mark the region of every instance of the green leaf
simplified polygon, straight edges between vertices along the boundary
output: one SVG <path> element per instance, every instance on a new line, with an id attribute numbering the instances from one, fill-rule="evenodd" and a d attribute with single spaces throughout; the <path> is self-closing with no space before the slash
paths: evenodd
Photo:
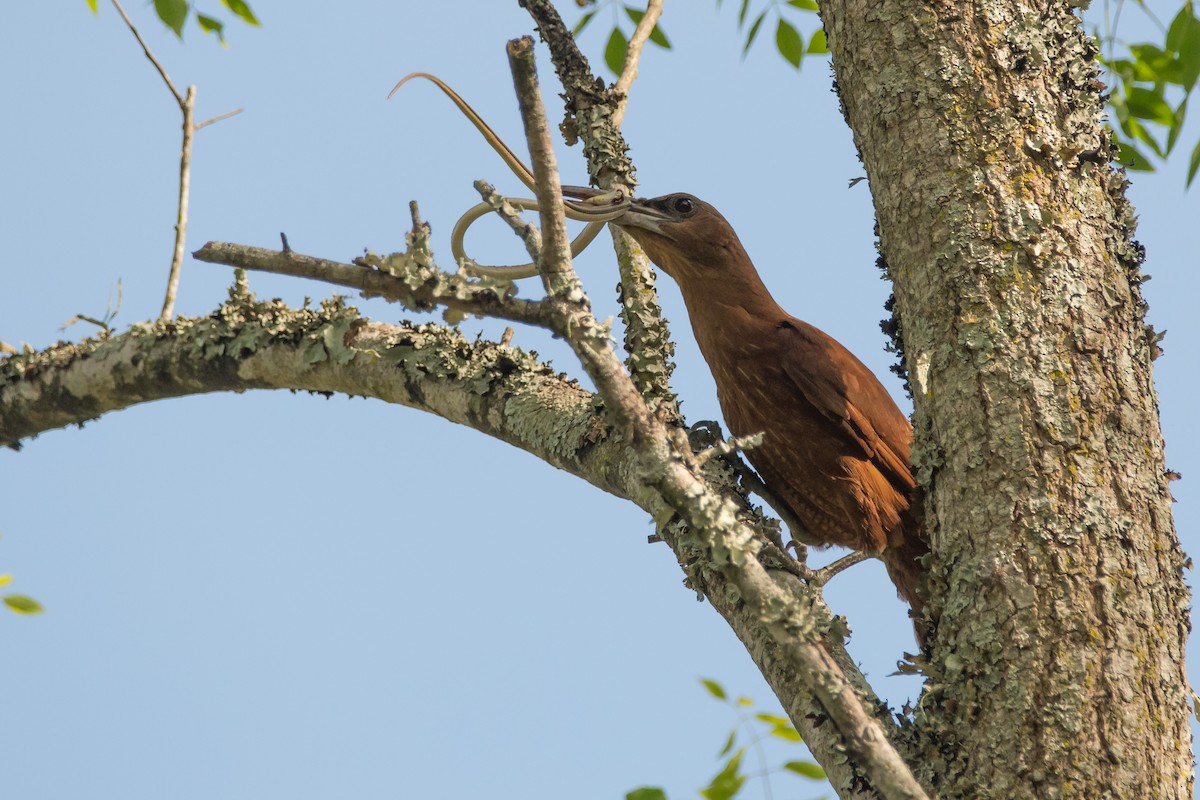
<path id="1" fill-rule="evenodd" d="M 1135 138 L 1150 146 L 1153 151 L 1160 159 L 1164 156 L 1161 148 L 1155 139 L 1137 119 L 1131 117 L 1124 126 L 1126 130 Z"/>
<path id="2" fill-rule="evenodd" d="M 667 796 L 664 790 L 659 787 L 641 787 L 630 792 L 625 795 L 625 800 L 667 800 Z"/>
<path id="3" fill-rule="evenodd" d="M 1126 95 L 1126 104 L 1129 111 L 1135 117 L 1169 127 L 1174 123 L 1174 112 L 1165 100 L 1161 89 L 1156 91 L 1139 87 L 1132 87 Z"/>
<path id="4" fill-rule="evenodd" d="M 1177 142 L 1178 136 L 1182 129 L 1186 115 L 1188 99 L 1186 96 L 1181 102 L 1174 112 L 1172 125 L 1169 129 L 1168 133 L 1168 137 L 1164 154 L 1169 155 Z"/>
<path id="5" fill-rule="evenodd" d="M 766 9 L 757 16 L 752 24 L 747 36 L 742 55 L 744 58 L 758 34 L 766 15 Z"/>
<path id="6" fill-rule="evenodd" d="M 749 707 L 753 705 L 753 701 L 749 698 L 745 696 L 739 696 L 736 702 L 738 706 L 745 707 Z"/>
<path id="7" fill-rule="evenodd" d="M 98 0 L 87 0 L 88 5 L 93 14 L 98 14 Z"/>
<path id="8" fill-rule="evenodd" d="M 727 696 L 726 692 L 721 684 L 714 680 L 708 679 L 701 679 L 701 683 L 712 696 L 719 700 L 726 700 Z"/>
<path id="9" fill-rule="evenodd" d="M 226 43 L 223 33 L 224 25 L 221 21 L 203 14 L 197 13 L 197 21 L 202 30 L 206 33 L 215 33 L 222 44 Z"/>
<path id="10" fill-rule="evenodd" d="M 1165 51 L 1154 43 L 1143 43 L 1129 46 L 1129 50 L 1136 60 L 1142 64 L 1152 77 L 1145 77 L 1145 72 L 1139 75 L 1138 80 L 1154 80 L 1163 73 L 1174 59 Z"/>
<path id="11" fill-rule="evenodd" d="M 802 741 L 801 735 L 790 723 L 786 726 L 780 726 L 774 727 L 769 731 L 769 735 L 787 742 L 798 743 Z"/>
<path id="12" fill-rule="evenodd" d="M 11 582 L 12 578 L 12 574 L 2 574 L 0 577 L 0 586 L 6 585 Z"/>
<path id="13" fill-rule="evenodd" d="M 182 38 L 182 30 L 189 10 L 186 0 L 154 0 L 155 10 L 160 19 L 170 28 L 174 31 L 178 38 Z"/>
<path id="14" fill-rule="evenodd" d="M 33 614 L 42 612 L 44 610 L 40 603 L 33 599 L 27 596 L 18 594 L 10 594 L 3 597 L 5 604 L 13 611 L 20 614 Z"/>
<path id="15" fill-rule="evenodd" d="M 793 742 L 799 742 L 803 740 L 788 718 L 781 716 L 763 713 L 755 714 L 755 718 L 771 726 L 771 730 L 767 734 L 786 741 Z"/>
<path id="16" fill-rule="evenodd" d="M 671 45 L 669 41 L 658 25 L 656 24 L 649 34 L 649 40 L 655 44 L 665 49 L 671 49 Z M 630 6 L 625 6 L 626 13 L 636 25 L 640 23 L 646 12 Z"/>
<path id="17" fill-rule="evenodd" d="M 746 780 L 746 776 L 740 774 L 740 763 L 744 750 L 739 749 L 729 760 L 719 773 L 713 778 L 708 787 L 698 792 L 708 800 L 729 800 L 739 792 Z"/>
<path id="18" fill-rule="evenodd" d="M 784 769 L 803 776 L 816 780 L 826 780 L 826 775 L 822 768 L 816 763 L 805 761 L 790 761 L 783 765 Z"/>
<path id="19" fill-rule="evenodd" d="M 1185 2 L 1170 24 L 1164 42 L 1168 50 L 1176 53 L 1180 51 L 1185 28 L 1190 20 L 1193 18 L 1193 13 L 1189 3 Z"/>
<path id="20" fill-rule="evenodd" d="M 740 7 L 738 18 L 738 29 L 741 30 L 744 24 L 749 8 L 750 0 L 742 0 L 742 3 Z"/>
<path id="21" fill-rule="evenodd" d="M 1195 177 L 1200 166 L 1200 142 L 1198 142 L 1191 154 L 1185 186 L 1189 187 Z"/>
<path id="22" fill-rule="evenodd" d="M 247 23 L 253 26 L 260 26 L 261 24 L 252 11 L 247 3 L 242 0 L 221 0 L 222 4 L 230 11 Z"/>
<path id="23" fill-rule="evenodd" d="M 824 29 L 817 29 L 810 38 L 809 44 L 807 50 L 807 54 L 819 55 L 828 54 L 829 52 L 826 35 Z"/>
<path id="24" fill-rule="evenodd" d="M 1190 91 L 1200 76 L 1200 19 L 1196 18 L 1190 3 L 1185 3 L 1169 29 L 1166 41 L 1167 47 L 1177 54 L 1180 71 L 1180 83 L 1186 91 Z"/>
<path id="25" fill-rule="evenodd" d="M 777 25 L 776 36 L 776 42 L 779 53 L 794 67 L 799 70 L 804 53 L 804 43 L 798 30 L 787 20 L 780 18 Z"/>
<path id="26" fill-rule="evenodd" d="M 616 75 L 620 74 L 623 68 L 628 47 L 628 41 L 622 31 L 618 28 L 614 27 L 606 45 L 604 52 L 605 62 L 610 71 Z"/>
<path id="27" fill-rule="evenodd" d="M 1179 83 L 1187 91 L 1191 90 L 1200 74 L 1200 19 L 1196 18 L 1192 3 L 1186 2 L 1173 20 L 1168 30 L 1165 40 L 1166 48 L 1178 56 L 1179 76 Z"/>
<path id="28" fill-rule="evenodd" d="M 791 724 L 787 718 L 781 716 L 764 713 L 759 713 L 754 716 L 757 720 L 773 725 L 782 725 Z"/>
<path id="29" fill-rule="evenodd" d="M 788 4 L 791 6 L 802 10 L 814 12 L 818 12 L 818 4 L 813 0 L 788 0 Z"/>
<path id="30" fill-rule="evenodd" d="M 586 27 L 596 15 L 596 11 L 594 10 L 584 14 L 576 24 L 572 30 L 572 37 L 578 36 Z"/>
<path id="31" fill-rule="evenodd" d="M 719 758 L 727 755 L 732 751 L 736 738 L 736 728 L 731 730 L 723 747 L 717 755 Z"/>

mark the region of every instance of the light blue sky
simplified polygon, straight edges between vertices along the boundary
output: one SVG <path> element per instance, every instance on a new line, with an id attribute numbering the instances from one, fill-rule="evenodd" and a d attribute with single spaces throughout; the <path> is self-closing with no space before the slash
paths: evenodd
<path id="1" fill-rule="evenodd" d="M 652 527 L 639 511 L 506 446 L 432 417 L 371 401 L 248 392 L 141 405 L 0 453 L 0 568 L 49 609 L 37 618 L 0 617 L 5 656 L 0 663 L 0 786 L 19 799 L 544 797 L 610 800 L 641 784 L 660 784 L 682 799 L 709 778 L 730 717 L 695 681 L 706 675 L 769 706 L 768 690 L 725 624 L 687 590 L 667 548 L 644 543 Z M 532 28 L 515 2 L 302 4 L 256 0 L 262 30 L 232 25 L 228 51 L 190 29 L 182 47 L 137 3 L 130 10 L 179 86 L 197 83 L 200 119 L 244 105 L 247 113 L 199 132 L 196 142 L 189 251 L 211 238 L 273 247 L 284 230 L 296 251 L 339 259 L 402 247 L 409 199 L 419 199 L 444 267 L 453 220 L 477 199 L 470 182 L 482 176 L 517 194 L 521 187 L 433 87 L 417 83 L 385 103 L 394 81 L 411 70 L 431 70 L 450 82 L 515 146 L 522 142 L 503 42 Z M 73 313 L 100 314 L 119 277 L 125 286 L 119 326 L 157 314 L 171 248 L 179 117 L 170 97 L 109 5 L 95 18 L 80 3 L 14 3 L 1 32 L 0 272 L 4 294 L 0 339 L 39 346 L 88 333 L 86 324 L 58 331 Z M 789 310 L 843 340 L 902 398 L 878 325 L 887 288 L 876 273 L 868 187 L 846 182 L 862 174 L 821 59 L 796 76 L 765 40 L 743 63 L 732 10 L 671 2 L 664 22 L 676 51 L 648 50 L 625 125 L 645 195 L 686 189 L 716 204 L 734 225 L 776 296 Z M 1199 440 L 1195 424 L 1200 187 L 1185 195 L 1180 164 L 1158 175 L 1134 175 L 1131 196 L 1141 214 L 1153 324 L 1170 332 L 1156 369 L 1171 467 L 1180 471 L 1176 522 L 1189 551 L 1197 548 Z M 888 676 L 912 634 L 882 568 L 869 562 L 834 581 L 827 598 L 853 624 L 852 650 L 878 689 L 896 704 L 917 693 L 917 681 Z M 677 384 L 691 421 L 719 416 L 710 377 L 692 341 L 678 294 L 666 279 L 663 299 L 679 340 Z M 204 315 L 224 298 L 228 269 L 187 261 L 178 311 Z M 578 265 L 601 317 L 614 313 L 615 267 L 601 244 Z M 296 303 L 332 293 L 325 285 L 251 274 L 252 289 Z M 578 375 L 575 361 L 560 345 L 524 328 L 514 338 Z M 472 238 L 474 251 L 517 259 L 520 247 L 493 222 L 495 235 Z M 415 316 L 376 300 L 355 305 L 382 322 Z M 780 775 L 775 796 L 816 796 L 817 786 Z M 578 151 L 559 148 L 565 180 L 585 182 Z M 599 20 L 583 39 L 597 63 L 607 25 Z M 562 116 L 545 60 L 541 74 L 553 120 Z"/>

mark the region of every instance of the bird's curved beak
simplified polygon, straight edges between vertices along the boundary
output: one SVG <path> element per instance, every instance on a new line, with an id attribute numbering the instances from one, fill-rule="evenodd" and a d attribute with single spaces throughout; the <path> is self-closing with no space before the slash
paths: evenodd
<path id="1" fill-rule="evenodd" d="M 616 226 L 642 229 L 671 239 L 665 224 L 669 219 L 666 214 L 646 204 L 645 200 L 634 198 L 625 213 L 611 221 Z"/>

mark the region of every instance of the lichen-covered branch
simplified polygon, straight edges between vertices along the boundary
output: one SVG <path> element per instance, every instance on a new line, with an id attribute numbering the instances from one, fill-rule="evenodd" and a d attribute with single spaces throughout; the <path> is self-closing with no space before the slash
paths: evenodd
<path id="1" fill-rule="evenodd" d="M 232 243 L 209 242 L 193 254 L 197 260 L 251 270 L 308 278 L 358 290 L 368 297 L 380 297 L 418 311 L 427 311 L 443 306 L 458 313 L 500 318 L 549 328 L 549 317 L 543 303 L 513 297 L 514 286 L 508 282 L 486 279 L 474 279 L 444 272 L 429 264 L 421 264 L 409 254 L 399 253 L 386 256 L 367 256 L 356 265 L 299 254 L 289 249 L 280 251 Z"/>
<path id="2" fill-rule="evenodd" d="M 108 412 L 159 399 L 220 391 L 287 389 L 365 396 L 424 410 L 510 443 L 621 496 L 628 496 L 629 482 L 621 477 L 621 437 L 614 437 L 594 395 L 518 348 L 467 338 L 454 329 L 432 324 L 389 325 L 371 322 L 337 300 L 326 301 L 317 308 L 293 309 L 278 301 L 264 302 L 236 295 L 209 316 L 133 325 L 127 332 L 0 359 L 0 444 L 13 447 L 42 432 L 92 420 Z"/>
<path id="3" fill-rule="evenodd" d="M 540 36 L 547 44 L 566 98 L 566 117 L 561 127 L 569 145 L 581 139 L 589 171 L 597 185 L 609 189 L 621 187 L 631 191 L 636 184 L 633 167 L 627 155 L 628 147 L 619 129 L 618 113 L 622 95 L 606 88 L 603 81 L 594 75 L 560 16 L 548 0 L 520 0 L 537 25 Z M 655 288 L 655 274 L 648 261 L 628 236 L 613 228 L 621 281 L 619 298 L 625 331 L 626 364 L 637 388 L 653 409 L 668 416 L 678 415 L 678 402 L 670 388 L 674 348 Z"/>
<path id="4" fill-rule="evenodd" d="M 548 45 L 558 78 L 565 92 L 566 116 L 561 127 L 569 145 L 581 140 L 589 172 L 598 185 L 604 188 L 620 186 L 629 187 L 636 185 L 633 166 L 627 155 L 628 148 L 618 128 L 612 121 L 618 102 L 602 80 L 594 75 L 586 58 L 579 50 L 567 27 L 549 0 L 518 0 L 533 18 L 543 41 Z"/>
<path id="5" fill-rule="evenodd" d="M 525 37 L 509 41 L 507 50 L 520 112 L 525 123 L 526 138 L 532 162 L 542 238 L 542 245 L 538 267 L 550 302 L 586 302 L 580 282 L 571 265 L 570 240 L 567 234 L 563 209 L 563 197 L 558 169 L 547 121 L 541 109 L 540 91 L 534 66 L 532 38 Z"/>

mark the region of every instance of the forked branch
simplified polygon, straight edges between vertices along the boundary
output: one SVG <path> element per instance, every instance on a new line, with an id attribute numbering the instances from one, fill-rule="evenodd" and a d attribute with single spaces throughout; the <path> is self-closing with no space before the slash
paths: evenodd
<path id="1" fill-rule="evenodd" d="M 165 321 L 172 317 L 179 284 L 185 248 L 189 208 L 191 155 L 194 132 L 206 126 L 242 112 L 240 108 L 195 124 L 194 117 L 196 85 L 189 85 L 185 94 L 181 94 L 175 86 L 162 63 L 156 58 L 134 24 L 117 0 L 111 0 L 113 5 L 174 98 L 182 113 L 182 139 L 180 155 L 180 169 L 175 236 L 167 286 L 159 319 Z"/>

